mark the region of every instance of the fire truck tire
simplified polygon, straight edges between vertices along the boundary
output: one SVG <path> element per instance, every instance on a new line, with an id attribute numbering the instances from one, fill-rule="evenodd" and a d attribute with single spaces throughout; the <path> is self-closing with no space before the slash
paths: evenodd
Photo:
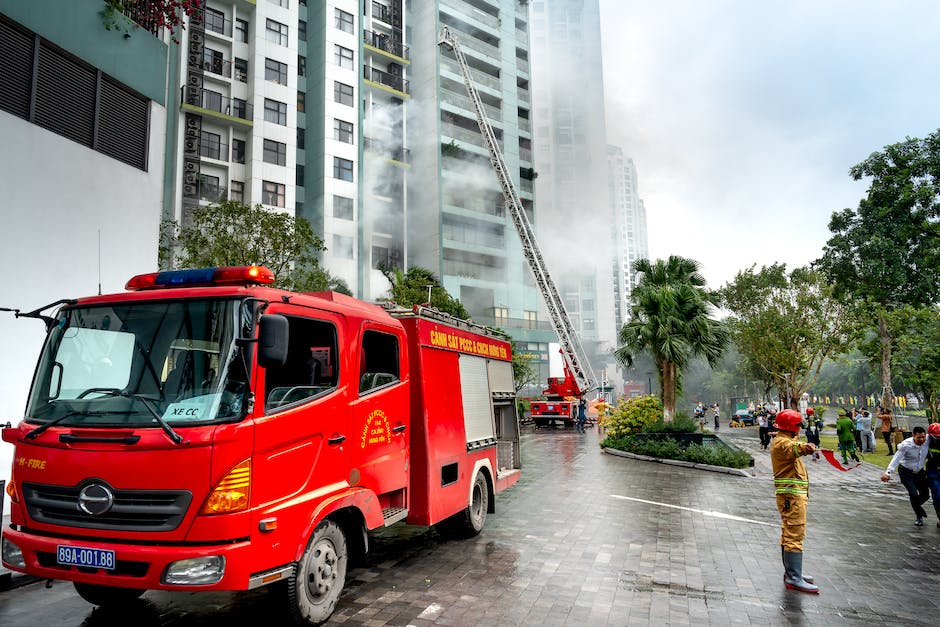
<path id="1" fill-rule="evenodd" d="M 117 606 L 129 603 L 140 597 L 146 590 L 140 589 L 124 588 L 83 583 L 79 582 L 73 582 L 74 587 L 79 596 L 89 603 L 96 606 Z"/>
<path id="2" fill-rule="evenodd" d="M 439 530 L 447 537 L 469 538 L 478 535 L 484 527 L 489 507 L 489 491 L 487 479 L 482 472 L 478 472 L 474 481 L 468 505 L 464 510 L 447 519 L 439 526 Z"/>
<path id="3" fill-rule="evenodd" d="M 298 563 L 293 576 L 288 581 L 287 591 L 291 612 L 297 623 L 317 625 L 327 620 L 333 612 L 345 584 L 348 559 L 346 538 L 340 526 L 330 519 L 322 521 L 315 529 L 306 550 Z"/>

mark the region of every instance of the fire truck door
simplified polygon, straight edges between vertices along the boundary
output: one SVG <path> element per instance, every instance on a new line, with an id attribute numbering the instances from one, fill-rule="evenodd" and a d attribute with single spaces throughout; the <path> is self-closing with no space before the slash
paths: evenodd
<path id="1" fill-rule="evenodd" d="M 349 480 L 349 465 L 346 451 L 355 438 L 349 429 L 349 413 L 343 387 L 350 387 L 341 372 L 338 347 L 343 338 L 343 321 L 332 314 L 321 312 L 312 315 L 309 309 L 302 310 L 280 304 L 270 307 L 269 312 L 285 315 L 289 326 L 289 345 L 287 358 L 283 366 L 262 369 L 263 383 L 256 391 L 256 403 L 264 403 L 264 415 L 256 420 L 256 441 L 253 467 L 252 498 L 255 503 L 276 503 L 325 486 L 338 486 Z"/>
<path id="2" fill-rule="evenodd" d="M 353 458 L 354 470 L 358 470 L 362 484 L 380 495 L 389 495 L 382 506 L 402 508 L 406 506 L 404 490 L 408 483 L 409 460 L 409 392 L 406 383 L 407 365 L 403 363 L 403 350 L 404 338 L 399 329 L 379 328 L 364 329 L 360 348 L 358 383 L 358 397 L 352 404 L 353 440 L 349 446 L 356 451 Z"/>

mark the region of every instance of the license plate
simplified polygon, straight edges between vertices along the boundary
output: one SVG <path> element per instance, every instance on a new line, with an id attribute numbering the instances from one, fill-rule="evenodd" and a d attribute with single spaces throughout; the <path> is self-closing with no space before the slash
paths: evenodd
<path id="1" fill-rule="evenodd" d="M 113 550 L 109 550 L 63 545 L 57 546 L 57 561 L 59 564 L 76 566 L 111 570 L 115 568 L 116 562 L 115 553 Z"/>

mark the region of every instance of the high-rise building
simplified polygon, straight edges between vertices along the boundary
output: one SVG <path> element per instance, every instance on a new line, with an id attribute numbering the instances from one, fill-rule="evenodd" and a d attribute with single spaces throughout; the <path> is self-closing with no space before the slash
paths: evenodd
<path id="1" fill-rule="evenodd" d="M 532 90 L 533 94 L 537 177 L 535 181 L 539 204 L 537 231 L 547 263 L 557 283 L 565 305 L 587 351 L 600 356 L 615 345 L 614 302 L 611 262 L 613 257 L 607 176 L 606 134 L 598 0 L 532 0 L 531 7 Z"/>
<path id="2" fill-rule="evenodd" d="M 648 248 L 646 224 L 646 212 L 643 200 L 639 197 L 637 173 L 633 159 L 624 157 L 622 148 L 608 145 L 608 163 L 611 205 L 611 222 L 613 226 L 614 244 L 614 261 L 613 265 L 616 327 L 619 329 L 629 318 L 630 295 L 636 284 L 636 274 L 632 269 L 632 265 L 637 259 L 648 258 Z"/>
<path id="3" fill-rule="evenodd" d="M 446 25 L 456 37 L 470 67 L 473 79 L 523 204 L 532 220 L 535 211 L 530 114 L 527 5 L 519 0 L 444 0 L 412 3 L 412 85 L 414 98 L 409 115 L 413 168 L 409 189 L 408 259 L 411 264 L 427 267 L 442 277 L 443 286 L 463 303 L 476 321 L 504 328 L 547 363 L 547 343 L 553 335 L 540 313 L 541 298 L 534 285 L 486 147 L 459 66 L 450 48 L 437 46 L 440 25 Z"/>

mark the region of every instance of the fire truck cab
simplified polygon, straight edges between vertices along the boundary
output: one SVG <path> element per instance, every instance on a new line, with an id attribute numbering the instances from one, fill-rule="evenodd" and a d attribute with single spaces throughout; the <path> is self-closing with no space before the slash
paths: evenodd
<path id="1" fill-rule="evenodd" d="M 316 625 L 330 617 L 345 583 L 347 568 L 367 554 L 369 530 L 403 521 L 465 535 L 480 533 L 497 493 L 515 483 L 520 473 L 519 439 L 509 343 L 491 330 L 426 309 L 392 310 L 334 293 L 300 294 L 264 286 L 274 281 L 268 269 L 255 266 L 161 272 L 132 278 L 125 293 L 70 300 L 46 320 L 49 331 L 34 377 L 23 422 L 2 432 L 3 440 L 16 446 L 9 490 L 12 523 L 3 530 L 2 557 L 5 567 L 49 579 L 71 580 L 81 596 L 97 606 L 125 602 L 149 590 L 244 590 L 283 581 L 293 617 Z"/>

